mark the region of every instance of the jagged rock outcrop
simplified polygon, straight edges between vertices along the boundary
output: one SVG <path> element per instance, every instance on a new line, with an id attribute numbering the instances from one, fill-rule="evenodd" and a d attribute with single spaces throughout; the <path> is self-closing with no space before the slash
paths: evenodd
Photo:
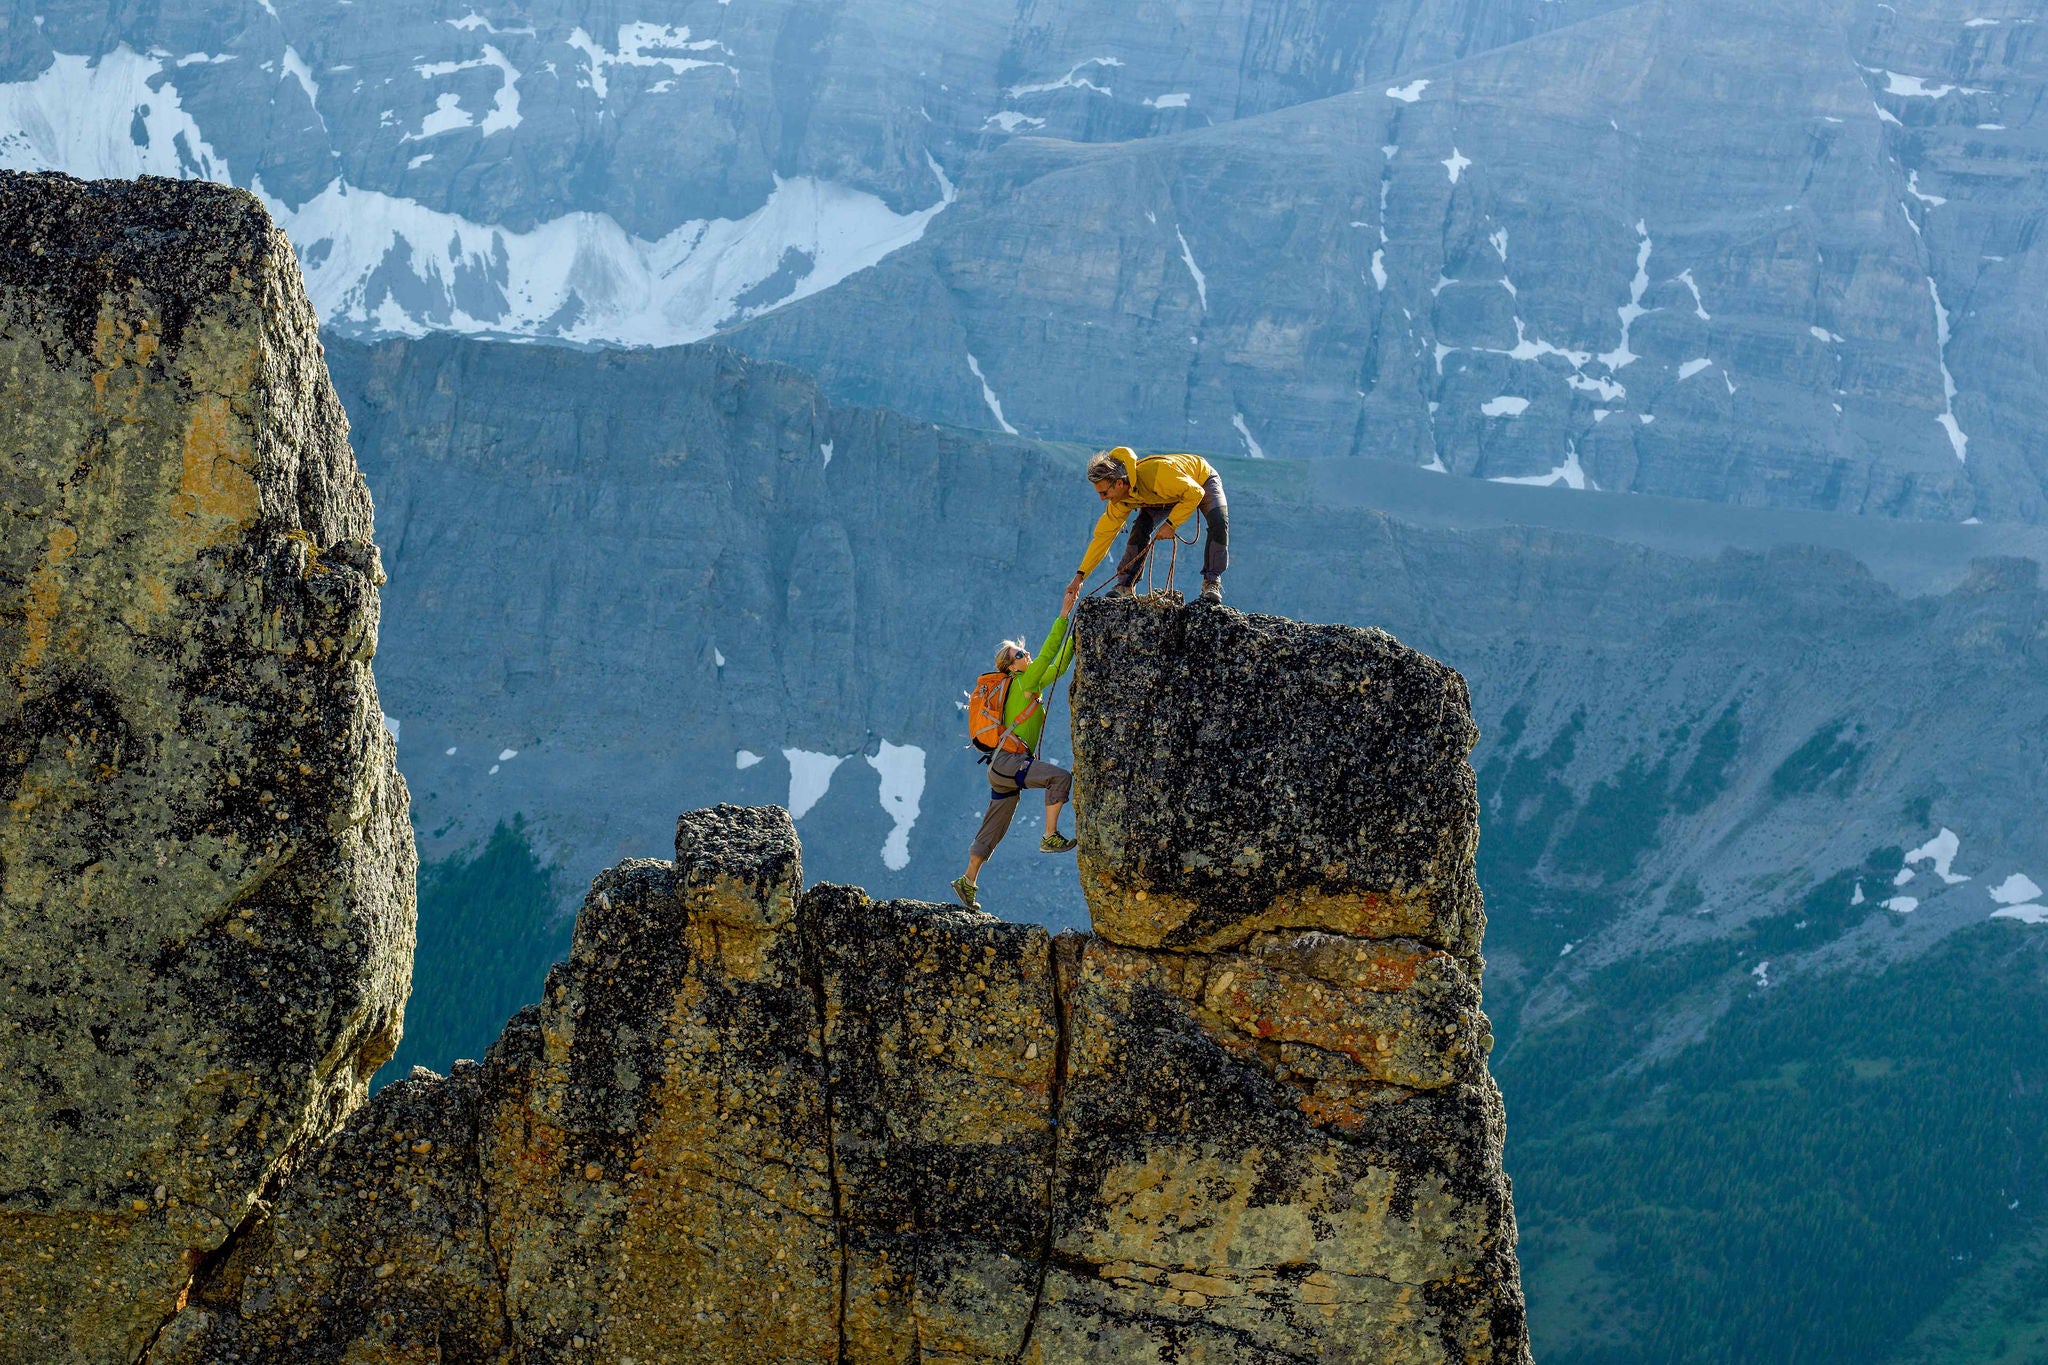
<path id="1" fill-rule="evenodd" d="M 0 492 L 9 527 L 0 548 L 0 882 L 0 1344 L 0 1362 L 131 1361 L 177 1304 L 192 1273 L 245 1221 L 266 1183 L 356 1106 L 396 1043 L 412 960 L 415 861 L 406 800 L 371 678 L 380 581 L 368 493 L 352 458 L 292 249 L 248 193 L 164 180 L 86 184 L 61 177 L 0 174 L 0 383 L 6 414 Z"/>
<path id="2" fill-rule="evenodd" d="M 1084 606 L 1073 700 L 1082 875 L 1096 936 L 1079 941 L 1079 967 L 1069 994 L 1059 1226 L 1046 1310 L 1075 1337 L 1114 1322 L 1120 1341 L 1104 1358 L 1150 1358 L 1169 1339 L 1229 1359 L 1522 1360 L 1527 1352 L 1508 1186 L 1500 1170 L 1504 1110 L 1484 1062 L 1492 1040 L 1479 1002 L 1481 905 L 1473 870 L 1478 804 L 1466 756 L 1477 737 L 1461 677 L 1381 633 L 1200 608 L 1180 612 L 1128 601 Z"/>
<path id="3" fill-rule="evenodd" d="M 1098 934 L 1059 936 L 969 912 L 802 883 L 795 829 L 781 809 L 722 807 L 681 817 L 675 862 L 632 860 L 595 879 L 571 954 L 479 1067 L 395 1085 L 354 1118 L 201 1284 L 152 1357 L 161 1362 L 369 1359 L 681 1361 L 1526 1361 L 1499 1097 L 1485 1069 L 1470 721 L 1462 680 L 1381 633 L 1126 602 L 1084 608 L 1075 706 L 1086 883 Z"/>

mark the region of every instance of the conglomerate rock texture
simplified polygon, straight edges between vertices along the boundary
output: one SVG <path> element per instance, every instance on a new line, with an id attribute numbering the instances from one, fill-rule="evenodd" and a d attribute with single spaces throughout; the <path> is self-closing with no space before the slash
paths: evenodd
<path id="1" fill-rule="evenodd" d="M 1460 678 L 1378 632 L 1304 625 L 1217 608 L 1114 603 L 1082 610 L 1076 705 L 1085 880 L 1097 934 L 1064 934 L 830 884 L 803 887 L 795 828 L 783 809 L 722 806 L 681 817 L 675 861 L 631 860 L 597 877 L 542 1002 L 517 1016 L 483 1063 L 391 1086 L 320 1150 L 201 1282 L 150 1358 L 159 1362 L 391 1360 L 676 1362 L 889 1361 L 1525 1362 L 1528 1358 L 1498 1095 L 1484 1065 L 1492 1037 L 1480 1006 L 1471 723 Z"/>
<path id="2" fill-rule="evenodd" d="M 393 1053 L 411 972 L 415 859 L 406 798 L 371 678 L 381 577 L 367 490 L 352 458 L 292 249 L 250 194 L 169 180 L 87 184 L 57 176 L 0 174 L 0 501 L 8 524 L 0 548 L 0 1012 L 0 1362 L 132 1361 L 175 1308 L 196 1268 L 244 1222 L 268 1182 L 363 1100 L 370 1075 Z"/>

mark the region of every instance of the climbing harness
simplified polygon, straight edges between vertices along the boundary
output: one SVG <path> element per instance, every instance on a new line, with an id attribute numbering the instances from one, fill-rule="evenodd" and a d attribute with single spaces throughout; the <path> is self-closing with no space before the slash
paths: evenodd
<path id="1" fill-rule="evenodd" d="M 1014 775 L 1006 777 L 991 770 L 991 804 L 1015 798 L 1025 790 L 1028 774 L 1035 762 L 1035 757 L 1027 752 L 1023 764 Z M 993 791 L 993 782 L 999 778 L 1012 782 L 1015 788 L 1006 794 Z M 985 758 L 984 761 L 992 763 L 992 758 Z"/>

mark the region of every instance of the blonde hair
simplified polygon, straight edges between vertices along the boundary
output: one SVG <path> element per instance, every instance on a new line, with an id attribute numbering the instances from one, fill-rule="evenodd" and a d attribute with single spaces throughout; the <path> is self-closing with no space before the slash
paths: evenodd
<path id="1" fill-rule="evenodd" d="M 1009 664 L 1020 654 L 1028 653 L 1028 648 L 1022 640 L 1004 640 L 999 646 L 995 654 L 994 671 L 1000 673 L 1007 672 Z"/>
<path id="2" fill-rule="evenodd" d="M 1087 466 L 1087 477 L 1092 483 L 1112 483 L 1130 478 L 1129 469 L 1118 459 L 1113 451 L 1102 451 L 1092 456 Z"/>

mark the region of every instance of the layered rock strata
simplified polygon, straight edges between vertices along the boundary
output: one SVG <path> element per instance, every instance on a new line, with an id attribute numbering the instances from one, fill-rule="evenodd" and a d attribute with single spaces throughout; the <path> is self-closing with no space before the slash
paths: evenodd
<path id="1" fill-rule="evenodd" d="M 802 883 L 795 829 L 782 809 L 722 807 L 681 817 L 675 862 L 631 861 L 599 876 L 584 903 L 571 956 L 480 1066 L 394 1085 L 351 1121 L 208 1276 L 152 1357 L 162 1362 L 366 1360 L 729 1361 L 1526 1361 L 1499 1098 L 1485 1069 L 1470 721 L 1461 679 L 1382 634 L 1132 603 L 1084 609 L 1075 707 L 1086 884 L 1098 934 L 1059 936 L 970 912 Z"/>
<path id="2" fill-rule="evenodd" d="M 260 1191 L 354 1107 L 396 1044 L 412 961 L 415 862 L 406 801 L 371 676 L 381 578 L 367 490 L 352 458 L 292 249 L 248 193 L 162 180 L 96 183 L 0 173 L 0 374 L 6 442 L 0 453 L 0 671 L 0 1115 L 0 1362 L 132 1361 L 178 1304 L 189 1279 L 254 1210 Z"/>

